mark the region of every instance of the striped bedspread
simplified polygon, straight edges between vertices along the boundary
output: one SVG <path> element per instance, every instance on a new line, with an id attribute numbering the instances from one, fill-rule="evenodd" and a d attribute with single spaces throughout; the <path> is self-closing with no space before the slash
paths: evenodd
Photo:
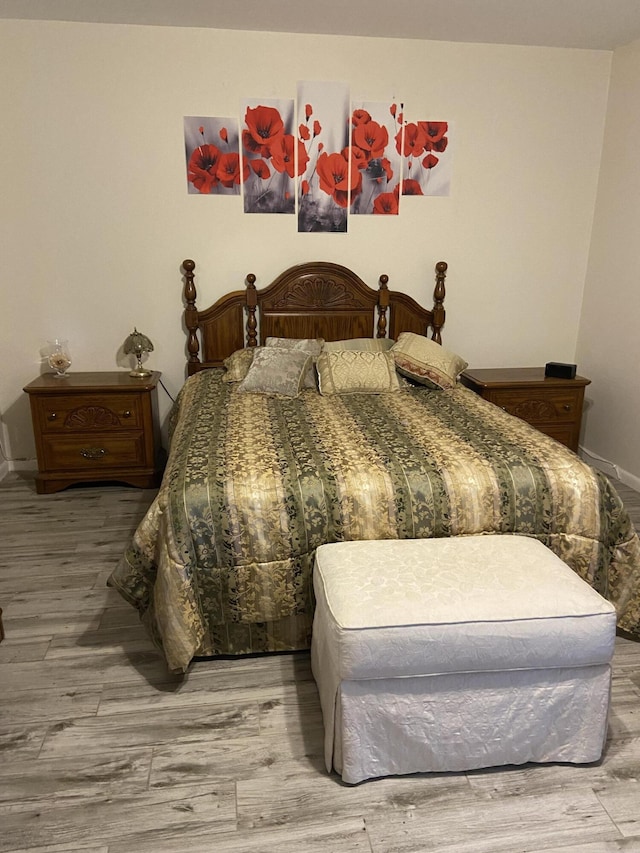
<path id="1" fill-rule="evenodd" d="M 316 546 L 331 541 L 518 533 L 539 539 L 617 606 L 620 628 L 640 633 L 640 543 L 627 514 L 610 482 L 564 447 L 462 387 L 446 392 L 413 387 L 393 393 L 325 397 L 310 389 L 295 399 L 238 393 L 235 386 L 222 382 L 222 370 L 206 370 L 188 379 L 176 404 L 170 454 L 161 489 L 108 583 L 137 608 L 172 670 L 185 670 L 193 657 L 308 648 L 313 614 L 312 569 Z"/>

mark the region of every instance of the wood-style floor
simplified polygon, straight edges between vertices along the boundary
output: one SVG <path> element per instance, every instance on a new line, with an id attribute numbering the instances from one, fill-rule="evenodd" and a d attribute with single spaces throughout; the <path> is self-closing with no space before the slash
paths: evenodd
<path id="1" fill-rule="evenodd" d="M 123 487 L 73 488 L 51 496 L 37 496 L 30 478 L 13 473 L 0 483 L 0 602 L 7 637 L 0 645 L 0 852 L 146 853 L 224 851 L 260 853 L 535 853 L 602 853 L 640 851 L 640 644 L 618 638 L 608 745 L 601 763 L 582 767 L 558 765 L 503 768 L 480 772 L 387 778 L 350 787 L 324 770 L 322 758 L 322 719 L 307 653 L 196 663 L 183 680 L 170 677 L 129 606 L 104 583 L 154 493 Z M 636 524 L 640 524 L 640 495 L 621 487 Z"/>

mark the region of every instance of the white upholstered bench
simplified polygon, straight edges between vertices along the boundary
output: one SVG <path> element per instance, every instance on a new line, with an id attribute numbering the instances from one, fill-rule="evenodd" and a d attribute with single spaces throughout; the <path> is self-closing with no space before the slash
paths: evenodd
<path id="1" fill-rule="evenodd" d="M 606 736 L 616 619 L 615 608 L 537 540 L 515 535 L 480 535 L 445 539 L 363 541 L 323 545 L 317 549 L 314 577 L 316 604 L 311 651 L 313 672 L 319 689 L 325 728 L 325 763 L 350 784 L 378 776 L 431 771 L 453 771 L 530 762 L 592 762 L 600 759 Z"/>

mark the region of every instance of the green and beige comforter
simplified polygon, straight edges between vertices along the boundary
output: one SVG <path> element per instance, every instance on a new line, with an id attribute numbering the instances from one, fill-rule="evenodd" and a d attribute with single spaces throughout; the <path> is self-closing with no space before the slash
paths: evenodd
<path id="1" fill-rule="evenodd" d="M 395 393 L 325 396 L 309 389 L 294 399 L 238 392 L 235 386 L 221 381 L 222 371 L 208 369 L 188 379 L 178 398 L 168 464 L 158 495 L 109 581 L 137 609 L 172 670 L 185 670 L 193 657 L 308 648 L 313 614 L 312 567 L 316 546 L 331 541 L 518 533 L 539 539 L 617 606 L 620 628 L 640 632 L 640 542 L 611 483 L 564 447 L 462 387 L 447 392 L 411 387 Z"/>

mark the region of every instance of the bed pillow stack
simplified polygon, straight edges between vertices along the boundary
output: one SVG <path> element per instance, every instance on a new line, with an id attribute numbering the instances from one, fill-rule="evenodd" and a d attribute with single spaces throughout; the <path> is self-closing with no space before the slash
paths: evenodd
<path id="1" fill-rule="evenodd" d="M 324 395 L 360 393 L 378 393 L 395 392 L 405 385 L 417 383 L 433 389 L 448 390 L 455 388 L 459 375 L 469 365 L 462 357 L 424 336 L 411 332 L 402 332 L 395 343 L 392 339 L 363 338 L 326 342 L 321 338 L 305 339 L 267 337 L 264 347 L 245 348 L 234 353 L 223 362 L 226 368 L 223 382 L 239 382 L 239 390 L 295 396 L 304 388 L 317 389 Z"/>

